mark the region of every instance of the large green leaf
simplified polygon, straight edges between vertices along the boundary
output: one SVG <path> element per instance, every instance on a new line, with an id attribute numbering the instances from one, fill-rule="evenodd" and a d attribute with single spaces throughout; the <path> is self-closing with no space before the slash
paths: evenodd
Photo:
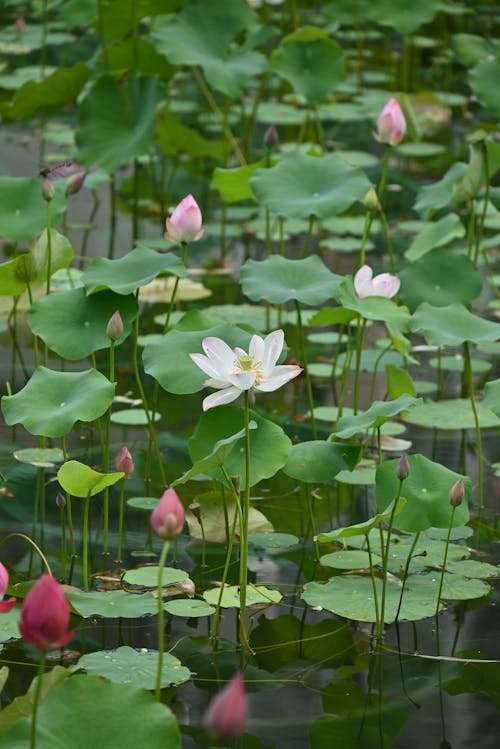
<path id="1" fill-rule="evenodd" d="M 390 401 L 374 401 L 367 411 L 354 415 L 344 416 L 337 421 L 335 428 L 335 436 L 340 439 L 348 439 L 360 432 L 373 428 L 379 427 L 392 417 L 404 411 L 412 410 L 421 400 L 406 393 L 394 400 Z"/>
<path id="2" fill-rule="evenodd" d="M 190 353 L 201 352 L 202 340 L 209 335 L 221 338 L 231 347 L 238 346 L 246 350 L 251 337 L 249 333 L 237 327 L 223 324 L 211 328 L 192 331 L 173 329 L 160 339 L 146 344 L 143 353 L 144 370 L 158 381 L 162 388 L 169 392 L 180 394 L 194 393 L 203 388 L 206 376 L 189 357 Z"/>
<path id="3" fill-rule="evenodd" d="M 245 437 L 245 429 L 242 429 L 225 439 L 216 442 L 209 454 L 196 461 L 192 467 L 178 479 L 173 482 L 172 486 L 185 482 L 202 474 L 210 473 L 214 468 L 222 466 L 235 446 L 237 442 Z M 253 430 L 257 428 L 257 424 L 253 421 L 249 423 L 249 429 Z"/>
<path id="4" fill-rule="evenodd" d="M 487 59 L 482 61 L 471 70 L 469 74 L 469 83 L 474 93 L 481 104 L 495 117 L 500 117 L 500 103 L 498 95 L 498 82 L 500 75 L 500 58 L 491 56 Z"/>
<path id="5" fill-rule="evenodd" d="M 304 304 L 313 305 L 319 304 L 337 297 L 340 283 L 343 278 L 331 272 L 319 257 L 315 255 L 299 260 L 291 260 L 278 255 L 273 255 L 262 261 L 255 261 L 250 259 L 241 267 L 240 277 L 243 293 L 253 301 L 264 299 L 268 302 L 278 304 L 291 300 L 296 300 Z"/>
<path id="6" fill-rule="evenodd" d="M 82 287 L 50 295 L 37 300 L 33 304 L 29 320 L 32 331 L 44 341 L 48 347 L 64 358 L 71 360 L 79 360 L 89 356 L 97 350 L 110 347 L 111 342 L 106 332 L 108 323 L 115 311 L 119 311 L 123 321 L 124 329 L 123 335 L 116 341 L 117 345 L 128 336 L 138 312 L 137 300 L 134 295 L 125 296 L 109 291 L 102 291 L 88 297 Z"/>
<path id="7" fill-rule="evenodd" d="M 127 295 L 156 278 L 161 273 L 169 273 L 181 278 L 187 276 L 187 271 L 181 260 L 172 253 L 160 253 L 146 247 L 141 247 L 135 249 L 118 259 L 110 259 L 102 257 L 95 257 L 89 265 L 81 278 L 88 294 L 107 288 L 118 294 Z"/>
<path id="8" fill-rule="evenodd" d="M 453 199 L 453 189 L 456 182 L 467 170 L 467 166 L 461 162 L 456 162 L 452 166 L 441 179 L 437 182 L 421 186 L 417 194 L 417 199 L 414 208 L 418 212 L 425 218 L 430 218 L 433 214 L 451 203 Z"/>
<path id="9" fill-rule="evenodd" d="M 41 190 L 41 181 L 39 177 L 32 178 L 0 176 L 0 219 L 2 236 L 14 240 L 29 240 L 38 235 L 47 227 L 47 203 L 42 199 Z M 66 199 L 63 189 L 56 185 L 56 193 L 54 199 L 51 203 L 51 210 L 53 223 L 58 220 L 66 208 Z"/>
<path id="10" fill-rule="evenodd" d="M 225 147 L 222 141 L 209 140 L 203 137 L 198 130 L 185 125 L 166 106 L 160 108 L 156 114 L 156 134 L 160 150 L 166 155 L 188 154 L 194 157 L 210 156 L 220 161 L 224 158 Z"/>
<path id="11" fill-rule="evenodd" d="M 247 606 L 263 605 L 267 604 L 278 603 L 283 597 L 279 591 L 262 586 L 249 585 L 247 589 L 247 593 L 246 602 Z M 239 586 L 226 586 L 223 592 L 220 605 L 224 608 L 239 608 L 240 604 L 240 591 Z M 204 592 L 203 596 L 209 604 L 217 605 L 220 595 L 220 588 L 214 588 Z"/>
<path id="12" fill-rule="evenodd" d="M 441 401 L 425 400 L 412 411 L 404 415 L 404 420 L 409 423 L 428 428 L 443 430 L 475 429 L 475 418 L 469 398 L 453 398 Z M 479 422 L 480 428 L 496 427 L 500 426 L 500 408 L 496 414 L 486 397 L 484 401 L 476 403 L 476 410 Z M 485 395 L 489 386 L 489 382 L 485 388 Z"/>
<path id="13" fill-rule="evenodd" d="M 257 423 L 257 429 L 250 431 L 250 482 L 253 487 L 263 479 L 272 477 L 285 464 L 292 442 L 279 426 L 251 411 L 250 418 Z M 244 410 L 234 406 L 226 405 L 211 409 L 202 414 L 192 438 L 189 442 L 189 452 L 194 463 L 212 451 L 216 443 L 233 435 L 244 427 Z M 238 445 L 227 457 L 224 464 L 228 476 L 242 476 L 242 486 L 245 486 L 245 453 L 244 442 L 240 441 Z M 215 467 L 209 473 L 222 481 L 223 477 L 219 468 Z"/>
<path id="14" fill-rule="evenodd" d="M 258 200 L 274 213 L 287 218 L 308 218 L 312 216 L 319 218 L 327 218 L 345 211 L 357 201 L 362 201 L 371 184 L 362 170 L 349 165 L 337 153 L 324 156 L 310 156 L 300 151 L 292 151 L 284 156 L 274 168 L 258 170 L 250 180 L 250 185 Z"/>
<path id="15" fill-rule="evenodd" d="M 423 301 L 438 307 L 446 306 L 457 302 L 467 306 L 481 293 L 483 282 L 481 275 L 472 261 L 465 255 L 452 253 L 440 250 L 433 250 L 420 259 L 400 272 L 401 287 L 399 296 L 413 312 Z"/>
<path id="16" fill-rule="evenodd" d="M 136 28 L 140 21 L 145 17 L 161 15 L 177 11 L 183 5 L 183 0 L 107 0 L 95 10 L 95 17 L 98 9 L 101 22 L 99 29 L 100 42 L 120 40 L 125 37 Z M 83 5 L 77 0 L 78 7 Z M 97 0 L 90 0 L 97 3 Z M 109 51 L 112 51 L 114 44 Z M 89 0 L 84 4 L 88 4 Z"/>
<path id="17" fill-rule="evenodd" d="M 155 690 L 158 666 L 158 652 L 143 648 L 137 650 L 128 646 L 122 646 L 114 650 L 105 650 L 91 653 L 81 656 L 74 668 L 78 670 L 82 669 L 89 673 L 105 678 L 112 682 L 130 686 L 138 689 Z M 161 688 L 183 683 L 191 678 L 191 673 L 176 657 L 169 653 L 164 653 L 161 674 Z"/>
<path id="18" fill-rule="evenodd" d="M 92 421 L 102 415 L 111 405 L 114 394 L 114 385 L 103 375 L 94 369 L 81 372 L 65 372 L 53 371 L 44 367 L 38 367 L 24 388 L 15 395 L 2 397 L 1 405 L 5 420 L 9 425 L 22 423 L 26 430 L 33 434 L 51 437 L 60 437 L 66 435 L 78 420 L 87 422 Z"/>
<path id="19" fill-rule="evenodd" d="M 12 260 L 0 265 L 0 295 L 18 295 L 24 292 L 28 283 L 32 286 L 46 283 L 49 269 L 48 234 L 47 229 L 44 229 L 39 238 L 29 252 L 19 255 Z M 67 238 L 55 230 L 51 229 L 50 273 L 51 277 L 56 271 L 69 266 L 73 258 L 73 250 Z"/>
<path id="20" fill-rule="evenodd" d="M 115 484 L 124 477 L 124 472 L 103 473 L 96 471 L 87 465 L 75 460 L 70 460 L 62 465 L 57 474 L 57 478 L 64 491 L 76 497 L 84 497 L 93 496 L 103 491 L 107 488 Z"/>
<path id="21" fill-rule="evenodd" d="M 414 33 L 417 29 L 425 23 L 429 23 L 435 16 L 441 4 L 439 0 L 421 0 L 417 3 L 409 4 L 407 0 L 374 0 L 369 5 L 369 14 L 372 19 L 381 24 L 393 28 L 401 34 L 405 35 Z"/>
<path id="22" fill-rule="evenodd" d="M 78 96 L 91 74 L 91 70 L 86 64 L 79 62 L 72 69 L 59 68 L 41 82 L 28 81 L 18 89 L 10 106 L 3 108 L 3 113 L 8 120 L 30 119 L 36 111 L 43 110 L 61 108 L 68 104 L 75 102 Z"/>
<path id="23" fill-rule="evenodd" d="M 155 109 L 161 95 L 161 91 L 157 77 L 131 75 L 129 79 L 121 82 L 108 75 L 102 75 L 94 84 L 80 104 L 78 110 L 79 128 L 76 133 L 76 140 L 79 147 L 78 160 L 88 166 L 97 165 L 112 174 L 121 165 L 147 152 L 153 143 L 155 128 Z"/>
<path id="24" fill-rule="evenodd" d="M 83 617 L 99 616 L 107 619 L 114 618 L 136 618 L 144 616 L 158 614 L 158 603 L 155 597 L 150 593 L 135 594 L 120 590 L 112 590 L 110 591 L 69 592 L 67 596 L 73 611 Z"/>
<path id="25" fill-rule="evenodd" d="M 476 316 L 463 305 L 456 303 L 443 307 L 436 307 L 424 301 L 417 309 L 412 317 L 410 325 L 413 332 L 422 332 L 429 344 L 441 346 L 441 345 L 456 346 L 461 344 L 465 341 L 480 342 L 497 341 L 500 336 L 500 324 Z"/>
<path id="26" fill-rule="evenodd" d="M 412 533 L 430 528 L 449 527 L 453 510 L 449 498 L 449 492 L 458 479 L 464 479 L 465 495 L 463 503 L 455 509 L 453 525 L 458 526 L 466 524 L 469 517 L 468 502 L 472 489 L 471 479 L 417 454 L 408 456 L 410 472 L 403 484 L 401 494 L 406 500 L 406 504 L 394 521 L 394 527 Z M 398 460 L 389 460 L 378 466 L 376 476 L 376 499 L 378 510 L 384 510 L 397 495 L 399 490 L 399 480 L 396 473 Z"/>
<path id="27" fill-rule="evenodd" d="M 218 190 L 223 200 L 230 203 L 245 200 L 251 200 L 255 202 L 256 198 L 250 186 L 250 178 L 254 175 L 257 170 L 266 166 L 266 159 L 236 168 L 226 169 L 218 167 L 214 171 L 211 183 L 212 188 Z"/>
<path id="28" fill-rule="evenodd" d="M 283 468 L 284 473 L 298 480 L 310 483 L 322 483 L 331 481 L 342 470 L 353 470 L 361 456 L 361 447 L 357 445 L 349 445 L 344 443 L 316 440 L 300 443 L 292 446 L 288 456 L 287 461 Z"/>
<path id="29" fill-rule="evenodd" d="M 414 239 L 405 253 L 405 257 L 411 262 L 418 260 L 432 250 L 450 243 L 454 239 L 463 237 L 465 234 L 465 228 L 456 214 L 450 213 L 422 230 Z"/>
<path id="30" fill-rule="evenodd" d="M 355 291 L 352 278 L 348 276 L 341 283 L 339 289 L 339 300 L 344 308 L 358 312 L 363 317 L 368 320 L 383 320 L 389 327 L 392 326 L 398 330 L 404 331 L 408 329 L 410 317 L 408 309 L 404 306 L 398 306 L 393 300 L 382 297 L 367 297 L 359 298 Z"/>
<path id="31" fill-rule="evenodd" d="M 180 734 L 176 719 L 166 705 L 160 703 L 145 690 L 110 682 L 93 675 L 75 675 L 50 693 L 46 700 L 39 707 L 37 715 L 37 749 L 67 749 L 71 747 L 82 749 L 94 749 L 98 747 L 119 747 L 123 749 L 137 749 L 138 737 L 147 742 L 148 749 L 181 749 Z M 31 718 L 21 718 L 0 741 L 0 745 L 7 749 L 26 749 L 30 742 Z"/>
<path id="32" fill-rule="evenodd" d="M 483 405 L 490 409 L 496 416 L 500 417 L 500 379 L 499 379 L 486 383 L 485 387 Z"/>
<path id="33" fill-rule="evenodd" d="M 328 32 L 312 26 L 305 26 L 295 31 L 284 38 L 278 48 L 273 51 L 271 58 L 273 68 L 284 78 L 290 82 L 296 92 L 304 97 L 309 103 L 318 103 L 324 100 L 345 78 L 344 54 L 339 44 L 329 38 Z M 327 70 L 329 75 L 324 75 Z"/>
<path id="34" fill-rule="evenodd" d="M 199 522 L 192 513 L 188 512 L 186 518 L 188 524 L 190 538 L 199 543 L 203 543 L 203 537 L 207 543 L 227 545 L 226 518 L 231 529 L 236 521 L 236 529 L 238 526 L 239 510 L 232 496 L 227 493 L 223 494 L 220 486 L 218 491 L 212 491 L 197 495 L 203 520 L 203 535 Z M 251 506 L 248 515 L 249 535 L 255 535 L 273 534 L 273 526 L 262 512 Z"/>

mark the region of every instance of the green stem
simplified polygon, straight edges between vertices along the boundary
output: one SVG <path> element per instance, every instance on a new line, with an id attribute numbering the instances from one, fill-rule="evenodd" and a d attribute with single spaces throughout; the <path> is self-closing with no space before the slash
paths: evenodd
<path id="1" fill-rule="evenodd" d="M 121 482 L 120 492 L 119 509 L 119 524 L 118 533 L 117 556 L 117 564 L 121 566 L 122 558 L 122 540 L 123 536 L 124 516 L 125 492 L 125 479 L 122 479 Z"/>
<path id="2" fill-rule="evenodd" d="M 372 554 L 371 547 L 369 539 L 369 534 L 365 532 L 365 537 L 369 559 L 370 571 L 370 576 L 371 580 L 374 599 L 375 619 L 378 624 L 379 621 L 379 614 L 378 597 L 374 567 L 372 559 Z"/>
<path id="3" fill-rule="evenodd" d="M 116 189 L 115 176 L 110 174 L 110 228 L 108 250 L 108 259 L 113 259 L 114 255 L 114 250 L 116 230 L 117 213 L 116 206 Z"/>
<path id="4" fill-rule="evenodd" d="M 103 554 L 109 554 L 109 487 L 106 487 L 103 494 Z M 110 439 L 111 421 L 112 405 L 111 403 L 106 415 L 103 460 L 104 471 L 109 472 Z M 115 340 L 110 340 L 109 367 L 109 379 L 114 388 L 116 387 L 115 382 Z"/>
<path id="5" fill-rule="evenodd" d="M 42 650 L 41 652 L 36 685 L 33 703 L 33 708 L 31 726 L 30 745 L 30 749 L 35 749 L 36 745 L 36 736 L 37 714 L 39 704 L 42 691 L 42 685 L 46 662 L 46 651 Z"/>
<path id="6" fill-rule="evenodd" d="M 356 362 L 354 388 L 353 403 L 354 414 L 357 414 L 359 405 L 359 387 L 360 377 L 361 361 L 364 335 L 367 319 L 359 317 L 356 332 Z"/>
<path id="7" fill-rule="evenodd" d="M 248 575 L 248 524 L 250 504 L 250 440 L 249 417 L 249 393 L 247 389 L 244 392 L 244 417 L 245 439 L 245 483 L 243 496 L 242 515 L 242 524 L 240 528 L 240 630 L 241 642 L 250 650 L 247 633 L 246 624 L 246 606 Z"/>
<path id="8" fill-rule="evenodd" d="M 396 507 L 400 496 L 403 480 L 400 479 L 397 494 L 392 507 L 387 530 L 387 539 L 385 544 L 385 548 L 382 544 L 382 588 L 380 612 L 380 618 L 377 622 L 377 640 L 379 644 L 382 642 L 385 614 L 386 592 L 387 584 L 388 562 L 392 528 Z M 380 527 L 382 535 L 382 523 Z"/>
<path id="9" fill-rule="evenodd" d="M 436 606 L 436 610 L 435 615 L 438 616 L 439 612 L 440 603 L 444 581 L 445 570 L 447 561 L 448 551 L 453 525 L 454 517 L 456 506 L 452 505 L 452 510 L 446 540 L 444 557 L 442 566 L 439 586 L 437 599 Z"/>
<path id="10" fill-rule="evenodd" d="M 66 502 L 67 516 L 68 528 L 70 536 L 70 552 L 73 557 L 77 555 L 73 523 L 72 512 L 71 495 L 66 491 Z M 63 454 L 65 463 L 68 459 L 68 456 L 66 442 L 66 438 L 64 434 L 61 438 L 61 447 Z"/>
<path id="11" fill-rule="evenodd" d="M 46 294 L 50 295 L 51 285 L 52 261 L 52 249 L 51 220 L 51 201 L 47 201 L 47 267 L 46 290 Z"/>
<path id="12" fill-rule="evenodd" d="M 411 562 L 414 552 L 420 536 L 420 530 L 415 535 L 407 557 L 407 558 L 403 574 L 403 578 L 401 591 L 395 618 L 395 622 L 398 621 L 401 609 L 402 603 L 406 582 L 408 575 L 409 566 Z"/>
<path id="13" fill-rule="evenodd" d="M 156 700 L 160 701 L 164 646 L 164 620 L 163 597 L 162 579 L 163 575 L 163 570 L 169 550 L 170 542 L 167 538 L 164 542 L 159 562 L 158 575 L 158 663 L 155 694 Z"/>
<path id="14" fill-rule="evenodd" d="M 391 273 L 395 273 L 395 264 L 390 233 L 388 223 L 385 213 L 381 208 L 380 213 L 380 218 L 385 239 L 387 252 L 389 256 L 390 269 Z"/>
<path id="15" fill-rule="evenodd" d="M 303 260 L 308 255 L 310 244 L 314 226 L 315 219 L 314 215 L 310 215 L 309 218 L 308 229 L 301 257 Z"/>
<path id="16" fill-rule="evenodd" d="M 483 161 L 485 174 L 486 186 L 484 198 L 484 203 L 476 233 L 476 238 L 474 256 L 474 263 L 477 265 L 484 228 L 485 221 L 487 213 L 490 190 L 489 165 L 487 145 L 485 141 L 482 141 L 483 157 Z"/>
<path id="17" fill-rule="evenodd" d="M 311 423 L 313 441 L 317 439 L 317 430 L 314 412 L 314 403 L 311 378 L 308 370 L 305 343 L 305 339 L 301 313 L 301 305 L 299 301 L 295 300 L 297 315 L 297 322 L 299 337 L 299 341 L 302 364 L 306 381 L 306 387 Z"/>
<path id="18" fill-rule="evenodd" d="M 319 561 L 320 556 L 319 551 L 318 542 L 316 538 L 315 528 L 315 524 L 313 506 L 311 489 L 309 484 L 306 484 L 305 487 L 306 496 L 308 508 L 310 523 L 312 536 L 316 559 Z"/>
<path id="19" fill-rule="evenodd" d="M 473 375 L 472 371 L 470 351 L 469 341 L 464 341 L 464 369 L 466 376 L 466 380 L 468 384 L 469 396 L 475 425 L 477 445 L 478 490 L 479 506 L 482 511 L 484 504 L 483 477 L 483 461 L 482 440 L 481 431 L 477 409 L 474 397 Z"/>
<path id="20" fill-rule="evenodd" d="M 82 553 L 83 581 L 84 591 L 89 591 L 88 551 L 89 519 L 90 501 L 91 495 L 89 493 L 84 500 L 83 529 L 83 544 Z"/>
<path id="21" fill-rule="evenodd" d="M 366 247 L 372 222 L 373 222 L 374 214 L 372 210 L 368 210 L 366 214 L 364 223 L 362 241 L 360 250 L 359 265 L 361 268 L 365 263 L 366 251 Z"/>
<path id="22" fill-rule="evenodd" d="M 386 145 L 383 158 L 381 176 L 379 184 L 377 188 L 377 196 L 380 203 L 382 202 L 384 192 L 387 180 L 389 162 L 391 154 L 392 146 Z"/>

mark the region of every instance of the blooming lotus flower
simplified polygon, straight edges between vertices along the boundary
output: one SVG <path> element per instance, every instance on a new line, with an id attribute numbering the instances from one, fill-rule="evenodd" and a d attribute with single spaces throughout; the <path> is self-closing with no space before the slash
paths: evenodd
<path id="1" fill-rule="evenodd" d="M 205 714 L 203 722 L 206 730 L 215 741 L 229 740 L 240 736 L 244 731 L 248 716 L 248 700 L 245 691 L 243 673 L 237 672 L 227 685 L 212 699 Z"/>
<path id="2" fill-rule="evenodd" d="M 381 296 L 389 299 L 396 295 L 400 287 L 400 279 L 396 276 L 386 273 L 380 274 L 374 277 L 372 269 L 367 265 L 363 265 L 356 273 L 354 279 L 354 286 L 357 296 L 361 298 L 373 296 Z"/>
<path id="3" fill-rule="evenodd" d="M 6 613 L 10 611 L 16 603 L 16 597 L 11 597 L 5 601 L 2 600 L 4 596 L 8 586 L 9 581 L 9 577 L 8 572 L 4 565 L 0 561 L 0 613 Z"/>
<path id="4" fill-rule="evenodd" d="M 201 212 L 196 201 L 190 193 L 177 206 L 170 217 L 166 219 L 166 226 L 167 230 L 164 235 L 169 241 L 185 243 L 198 240 L 204 235 L 204 229 L 202 229 L 202 217 Z"/>
<path id="5" fill-rule="evenodd" d="M 406 121 L 400 106 L 398 102 L 395 98 L 391 98 L 380 113 L 377 122 L 377 135 L 375 136 L 381 143 L 387 143 L 392 146 L 398 145 L 402 140 L 406 131 Z"/>
<path id="6" fill-rule="evenodd" d="M 166 540 L 174 538 L 180 534 L 183 528 L 185 519 L 185 512 L 182 504 L 177 494 L 174 489 L 169 488 L 162 496 L 158 504 L 151 513 L 150 522 L 152 528 L 160 537 Z"/>
<path id="7" fill-rule="evenodd" d="M 250 341 L 248 354 L 240 348 L 231 349 L 223 340 L 215 337 L 208 337 L 203 340 L 202 345 L 206 355 L 195 353 L 190 354 L 191 359 L 210 377 L 203 383 L 220 391 L 206 397 L 203 402 L 204 411 L 216 406 L 233 402 L 243 391 L 253 389 L 263 392 L 274 391 L 298 375 L 303 369 L 296 365 L 276 365 L 284 344 L 284 334 L 282 329 L 272 332 L 263 339 L 255 334 Z"/>
<path id="8" fill-rule="evenodd" d="M 19 627 L 22 636 L 25 642 L 35 645 L 40 650 L 65 646 L 73 636 L 74 632 L 67 629 L 70 617 L 70 608 L 61 586 L 51 575 L 45 573 L 38 580 L 28 593 L 23 602 Z"/>

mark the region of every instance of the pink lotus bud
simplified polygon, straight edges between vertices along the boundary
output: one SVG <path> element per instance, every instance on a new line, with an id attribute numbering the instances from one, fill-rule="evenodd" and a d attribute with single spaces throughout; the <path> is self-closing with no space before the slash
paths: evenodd
<path id="1" fill-rule="evenodd" d="M 87 173 L 85 170 L 78 172 L 70 177 L 67 182 L 65 191 L 67 196 L 75 194 L 79 192 L 83 186 Z"/>
<path id="2" fill-rule="evenodd" d="M 465 493 L 465 489 L 463 479 L 458 479 L 454 484 L 451 489 L 449 494 L 449 498 L 450 502 L 453 507 L 457 507 L 461 505 L 463 501 Z"/>
<path id="3" fill-rule="evenodd" d="M 387 143 L 392 146 L 398 145 L 402 140 L 406 131 L 406 121 L 400 106 L 398 102 L 395 98 L 391 98 L 385 106 L 379 116 L 377 122 L 377 129 L 378 133 L 375 136 L 381 143 Z"/>
<path id="4" fill-rule="evenodd" d="M 16 19 L 15 24 L 15 29 L 17 34 L 21 37 L 24 35 L 26 28 L 26 22 L 24 18 L 20 17 Z"/>
<path id="5" fill-rule="evenodd" d="M 191 194 L 183 199 L 177 206 L 170 217 L 166 219 L 166 231 L 164 235 L 168 240 L 175 242 L 185 243 L 198 240 L 204 235 L 204 229 L 202 229 L 202 215 L 197 203 Z"/>
<path id="6" fill-rule="evenodd" d="M 363 265 L 356 273 L 354 279 L 354 285 L 357 296 L 361 298 L 372 296 L 380 296 L 390 298 L 396 295 L 400 287 L 400 281 L 398 277 L 387 273 L 380 274 L 374 277 L 372 269 L 367 265 Z"/>
<path id="7" fill-rule="evenodd" d="M 270 149 L 277 146 L 279 143 L 279 135 L 276 126 L 272 124 L 266 130 L 263 137 L 264 143 L 266 147 Z"/>
<path id="8" fill-rule="evenodd" d="M 66 499 L 65 495 L 61 492 L 57 493 L 55 501 L 57 506 L 60 510 L 64 508 L 66 505 Z"/>
<path id="9" fill-rule="evenodd" d="M 237 672 L 230 681 L 211 701 L 205 714 L 203 722 L 206 730 L 214 740 L 229 740 L 237 737 L 244 733 L 249 711 L 248 702 L 244 685 L 244 678 L 242 672 Z"/>
<path id="10" fill-rule="evenodd" d="M 115 459 L 115 464 L 116 470 L 125 473 L 125 478 L 129 478 L 133 475 L 135 468 L 134 463 L 131 455 L 127 447 L 122 447 L 117 455 Z"/>
<path id="11" fill-rule="evenodd" d="M 397 466 L 396 471 L 397 476 L 400 481 L 405 480 L 409 476 L 410 472 L 410 467 L 408 459 L 406 455 L 403 455 L 400 459 Z"/>
<path id="12" fill-rule="evenodd" d="M 52 576 L 45 573 L 38 580 L 25 597 L 22 605 L 19 629 L 24 640 L 42 650 L 46 650 L 50 648 L 61 647 L 67 644 L 73 636 L 74 631 L 67 631 L 70 615 L 70 608 L 62 588 Z"/>
<path id="13" fill-rule="evenodd" d="M 185 519 L 185 512 L 177 494 L 174 489 L 169 488 L 162 496 L 158 504 L 152 512 L 150 520 L 151 526 L 158 535 L 165 540 L 174 538 L 180 534 L 183 528 Z"/>
<path id="14" fill-rule="evenodd" d="M 52 201 L 55 195 L 55 189 L 52 183 L 47 176 L 42 176 L 42 185 L 41 190 L 43 199 L 48 202 Z"/>
<path id="15" fill-rule="evenodd" d="M 9 581 L 9 577 L 8 572 L 4 565 L 0 561 L 0 613 L 6 613 L 10 611 L 16 603 L 16 597 L 11 597 L 5 601 L 2 600 L 5 594 L 8 587 Z"/>
<path id="16" fill-rule="evenodd" d="M 106 329 L 106 333 L 108 337 L 111 341 L 115 341 L 119 339 L 123 334 L 124 330 L 123 322 L 119 311 L 117 309 L 113 314 L 109 321 Z"/>

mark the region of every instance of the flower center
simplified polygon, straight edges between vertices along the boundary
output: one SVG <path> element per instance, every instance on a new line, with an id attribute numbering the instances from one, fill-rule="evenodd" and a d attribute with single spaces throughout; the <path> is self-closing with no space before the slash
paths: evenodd
<path id="1" fill-rule="evenodd" d="M 264 376 L 264 372 L 262 371 L 260 362 L 254 362 L 253 357 L 249 355 L 245 354 L 240 356 L 235 362 L 236 371 L 237 370 L 241 372 L 246 371 L 254 372 L 253 373 L 255 376 L 255 381 L 254 385 L 259 386 Z"/>

